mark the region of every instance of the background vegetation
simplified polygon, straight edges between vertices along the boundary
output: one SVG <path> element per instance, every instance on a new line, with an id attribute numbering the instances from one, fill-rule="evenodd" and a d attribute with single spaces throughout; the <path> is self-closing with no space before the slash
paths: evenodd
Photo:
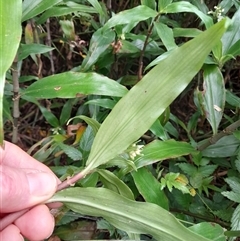
<path id="1" fill-rule="evenodd" d="M 1 69 L 1 100 L 3 104 L 1 125 L 5 133 L 5 139 L 16 143 L 37 159 L 50 167 L 63 182 L 55 196 L 48 201 L 61 201 L 66 204 L 62 209 L 52 210 L 56 218 L 56 227 L 53 235 L 49 240 L 95 240 L 108 239 L 206 241 L 236 240 L 240 233 L 240 119 L 240 84 L 239 80 L 240 28 L 240 2 L 236 0 L 211 1 L 131 0 L 126 1 L 66 0 L 17 0 L 1 4 Z"/>

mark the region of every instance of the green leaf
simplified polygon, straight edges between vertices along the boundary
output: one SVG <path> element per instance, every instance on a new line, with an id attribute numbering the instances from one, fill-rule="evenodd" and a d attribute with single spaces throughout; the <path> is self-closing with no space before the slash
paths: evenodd
<path id="1" fill-rule="evenodd" d="M 190 28 L 174 28 L 173 31 L 174 37 L 189 37 L 187 38 L 192 37 L 190 38 L 198 36 L 202 31 L 198 29 Z"/>
<path id="2" fill-rule="evenodd" d="M 235 231 L 239 231 L 240 229 L 240 203 L 235 209 L 232 216 L 231 221 L 231 225 L 232 229 L 230 230 Z"/>
<path id="3" fill-rule="evenodd" d="M 197 172 L 197 168 L 193 165 L 189 163 L 177 163 L 176 165 L 186 174 L 190 176 L 194 176 Z"/>
<path id="4" fill-rule="evenodd" d="M 212 145 L 211 145 L 204 150 L 202 151 L 202 155 L 206 157 L 228 157 L 236 155 L 236 151 L 237 151 L 240 145 L 240 140 L 239 140 L 233 135 L 228 135 L 230 136 L 226 136 L 222 137 L 218 142 Z"/>
<path id="5" fill-rule="evenodd" d="M 236 56 L 234 55 L 232 49 L 230 52 L 230 50 L 234 44 L 238 41 L 239 41 L 240 37 L 240 30 L 239 26 L 240 18 L 240 9 L 238 9 L 235 13 L 232 19 L 232 23 L 230 27 L 228 29 L 224 34 L 221 40 L 222 40 L 223 50 L 222 49 L 223 55 L 231 55 Z M 239 50 L 239 46 L 238 44 L 238 48 Z"/>
<path id="6" fill-rule="evenodd" d="M 226 241 L 226 238 L 224 234 L 224 230 L 219 224 L 213 223 L 201 222 L 203 223 L 196 224 L 190 227 L 189 229 L 209 239 L 209 240 L 216 241 Z"/>
<path id="7" fill-rule="evenodd" d="M 156 1 L 154 0 L 141 0 L 141 5 L 145 5 L 150 8 L 154 10 L 156 9 Z"/>
<path id="8" fill-rule="evenodd" d="M 158 205 L 167 210 L 169 209 L 168 199 L 167 198 L 163 190 L 161 190 L 161 186 L 157 179 L 145 168 L 141 168 L 131 173 L 133 177 L 136 186 L 139 192 L 147 202 L 154 203 Z"/>
<path id="9" fill-rule="evenodd" d="M 0 145 L 2 145 L 4 137 L 3 128 L 3 100 L 4 88 L 6 72 L 10 67 L 15 57 L 21 38 L 22 29 L 21 24 L 21 18 L 22 0 L 12 0 L 8 2 L 6 1 L 0 1 Z"/>
<path id="10" fill-rule="evenodd" d="M 226 191 L 222 192 L 222 194 L 223 195 L 229 199 L 237 203 L 240 203 L 240 193 L 236 193 L 231 191 Z"/>
<path id="11" fill-rule="evenodd" d="M 203 105 L 205 113 L 206 116 L 212 128 L 214 136 L 218 131 L 218 127 L 222 118 L 224 109 L 225 101 L 225 85 L 224 80 L 222 74 L 220 70 L 217 66 L 209 66 L 209 65 L 204 68 L 204 84 L 203 82 L 204 89 L 202 93 L 203 95 Z"/>
<path id="12" fill-rule="evenodd" d="M 179 241 L 211 241 L 191 231 L 178 222 L 174 216 L 164 209 L 155 204 L 149 203 L 136 202 L 121 196 L 119 194 L 103 188 L 69 188 L 55 194 L 48 202 L 63 202 L 69 208 L 76 212 L 86 215 L 102 217 L 118 228 L 127 232 L 134 233 L 144 233 L 152 235 L 156 240 Z"/>
<path id="13" fill-rule="evenodd" d="M 96 169 L 97 173 L 100 175 L 100 179 L 102 182 L 105 188 L 109 189 L 115 192 L 120 194 L 120 195 L 129 199 L 134 200 L 134 196 L 131 190 L 126 184 L 110 171 L 101 169 Z"/>
<path id="14" fill-rule="evenodd" d="M 159 22 L 155 22 L 154 25 L 156 29 L 158 34 L 162 41 L 164 45 L 168 51 L 177 47 L 176 43 L 175 42 L 172 29 L 165 24 Z"/>
<path id="15" fill-rule="evenodd" d="M 83 115 L 78 115 L 80 116 L 76 116 L 68 120 L 67 125 L 70 124 L 68 123 L 75 119 L 81 119 L 85 121 L 90 127 L 91 125 L 92 130 L 94 134 L 95 135 L 96 135 L 100 127 L 100 123 L 94 119 Z"/>
<path id="16" fill-rule="evenodd" d="M 105 22 L 105 21 L 108 17 L 107 13 L 106 15 L 105 12 L 102 7 L 98 0 L 88 0 L 88 2 L 92 5 L 99 15 L 101 25 L 102 23 L 102 26 Z"/>
<path id="17" fill-rule="evenodd" d="M 66 123 L 71 116 L 72 109 L 74 104 L 74 99 L 70 99 L 66 101 L 62 108 L 61 113 L 59 120 L 60 126 L 63 126 L 65 123 L 66 125 Z"/>
<path id="18" fill-rule="evenodd" d="M 66 16 L 67 15 L 76 12 L 85 13 L 97 13 L 97 12 L 93 7 L 85 5 L 74 3 L 76 2 L 66 2 L 66 6 L 61 6 L 63 5 L 52 7 L 50 8 L 43 13 L 37 21 L 38 24 L 42 24 L 50 17 Z"/>
<path id="19" fill-rule="evenodd" d="M 94 141 L 87 163 L 89 170 L 107 162 L 125 150 L 142 135 L 146 132 L 160 115 L 185 88 L 200 69 L 206 57 L 210 51 L 220 39 L 227 26 L 226 19 L 218 23 L 214 26 L 179 48 L 173 50 L 171 54 L 144 76 L 142 80 L 137 84 L 118 102 L 101 126 Z"/>
<path id="20" fill-rule="evenodd" d="M 84 103 L 86 104 L 84 105 L 88 104 L 95 105 L 109 109 L 113 109 L 114 105 L 115 107 L 116 102 L 115 100 L 109 99 L 92 99 L 94 100 L 90 100 Z"/>
<path id="21" fill-rule="evenodd" d="M 28 57 L 29 55 L 34 54 L 40 54 L 48 52 L 54 49 L 54 48 L 45 45 L 39 44 L 21 44 L 18 51 L 18 61 L 20 61 Z"/>
<path id="22" fill-rule="evenodd" d="M 134 25 L 138 24 L 141 21 L 145 20 L 149 18 L 153 18 L 157 16 L 158 14 L 159 13 L 150 8 L 144 5 L 141 5 L 134 8 L 120 12 L 109 19 L 105 25 L 104 24 L 103 30 L 109 29 L 118 25 L 133 23 Z"/>
<path id="23" fill-rule="evenodd" d="M 22 16 L 22 22 L 23 22 L 34 17 L 57 4 L 62 2 L 62 0 L 25 0 L 23 1 Z"/>
<path id="24" fill-rule="evenodd" d="M 236 95 L 228 90 L 226 90 L 226 102 L 233 106 L 238 107 L 236 108 L 240 108 L 240 98 Z"/>
<path id="25" fill-rule="evenodd" d="M 225 180 L 231 188 L 233 192 L 240 194 L 240 179 L 236 177 L 228 177 L 230 178 L 226 178 Z"/>
<path id="26" fill-rule="evenodd" d="M 160 12 L 164 11 L 164 10 L 168 5 L 172 3 L 173 0 L 158 0 L 158 11 Z"/>
<path id="27" fill-rule="evenodd" d="M 35 82 L 22 92 L 23 95 L 32 97 L 40 99 L 61 98 L 73 98 L 80 97 L 83 95 L 87 95 L 91 94 L 102 95 L 116 96 L 121 97 L 127 93 L 127 89 L 123 86 L 117 83 L 117 82 L 106 77 L 95 73 L 89 73 L 67 72 L 63 72 L 65 73 L 58 74 L 43 78 L 40 80 Z"/>
<path id="28" fill-rule="evenodd" d="M 104 54 L 111 44 L 112 43 L 115 41 L 115 32 L 110 29 L 108 29 L 105 31 L 104 32 L 102 28 L 100 28 L 93 34 L 91 39 L 90 44 L 89 50 L 87 55 L 84 59 L 81 66 L 81 71 L 87 71 L 98 61 L 100 56 Z"/>
<path id="29" fill-rule="evenodd" d="M 160 141 L 156 140 L 145 146 L 141 153 L 142 155 L 136 161 L 135 159 L 135 164 L 137 168 L 145 166 L 156 162 L 162 160 L 179 157 L 180 156 L 187 155 L 191 153 L 195 152 L 195 149 L 189 144 L 185 142 L 179 142 L 174 140 Z"/>
<path id="30" fill-rule="evenodd" d="M 203 21 L 207 28 L 211 27 L 213 25 L 213 21 L 211 17 L 209 16 L 208 16 L 198 9 L 197 7 L 186 1 L 177 1 L 179 2 L 174 2 L 168 5 L 163 9 L 162 13 L 172 13 L 189 12 L 194 13 Z"/>
<path id="31" fill-rule="evenodd" d="M 82 153 L 80 151 L 73 147 L 62 143 L 60 142 L 56 144 L 63 150 L 63 151 L 66 155 L 72 159 L 72 160 L 77 161 L 82 159 Z"/>

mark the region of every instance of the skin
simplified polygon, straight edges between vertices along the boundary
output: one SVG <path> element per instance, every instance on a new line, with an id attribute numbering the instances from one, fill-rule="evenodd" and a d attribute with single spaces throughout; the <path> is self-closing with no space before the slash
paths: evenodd
<path id="1" fill-rule="evenodd" d="M 44 239 L 50 236 L 54 227 L 54 220 L 47 206 L 43 204 L 46 200 L 48 200 L 56 191 L 59 181 L 48 167 L 34 159 L 25 152 L 15 145 L 8 142 L 5 142 L 4 148 L 0 148 L 0 219 L 6 215 L 26 208 L 30 208 L 30 210 L 19 218 L 13 223 L 0 232 L 0 240 L 3 241 L 22 241 L 24 236 L 30 240 L 35 241 Z"/>

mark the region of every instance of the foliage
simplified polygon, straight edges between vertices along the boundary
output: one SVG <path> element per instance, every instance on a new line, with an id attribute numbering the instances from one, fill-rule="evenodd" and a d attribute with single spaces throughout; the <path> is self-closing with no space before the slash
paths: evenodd
<path id="1" fill-rule="evenodd" d="M 63 182 L 59 187 L 59 191 L 47 202 L 62 201 L 66 209 L 58 210 L 55 234 L 64 240 L 83 239 L 113 239 L 180 240 L 215 241 L 231 240 L 239 234 L 239 163 L 240 149 L 239 114 L 240 100 L 237 82 L 233 73 L 238 68 L 240 51 L 239 2 L 223 0 L 219 3 L 214 1 L 143 1 L 128 1 L 64 0 L 24 0 L 22 8 L 22 21 L 23 35 L 17 52 L 18 43 L 15 38 L 13 52 L 7 56 L 6 45 L 8 39 L 1 38 L 0 50 L 3 57 L 8 59 L 9 64 L 4 68 L 1 64 L 2 86 L 6 77 L 2 112 L 5 125 L 5 138 L 9 136 L 9 125 L 14 127 L 13 137 L 22 132 L 16 128 L 24 123 L 18 113 L 18 107 L 23 113 L 26 106 L 36 106 L 45 122 L 39 122 L 48 129 L 48 134 L 41 133 L 41 138 L 31 143 L 28 152 L 40 161 L 50 166 Z M 19 12 L 10 31 L 19 36 L 20 16 Z M 2 3 L 0 11 L 11 17 L 11 9 L 5 9 L 9 5 Z M 24 66 L 30 63 L 36 68 L 35 75 Z M 84 231 L 75 232 L 83 227 L 89 228 L 89 235 L 85 236 Z M 1 36 L 5 36 L 6 28 L 1 28 Z M 23 1 L 16 0 L 11 2 L 15 6 Z M 95 223 L 100 230 L 96 232 Z M 107 235 L 103 229 L 108 229 Z"/>

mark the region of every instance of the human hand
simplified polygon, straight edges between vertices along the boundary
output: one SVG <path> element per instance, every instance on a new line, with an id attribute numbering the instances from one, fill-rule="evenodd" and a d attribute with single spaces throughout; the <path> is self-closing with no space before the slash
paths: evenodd
<path id="1" fill-rule="evenodd" d="M 42 203 L 50 198 L 55 192 L 57 188 L 57 183 L 58 181 L 56 177 L 48 167 L 32 158 L 25 152 L 15 145 L 5 141 L 5 147 L 0 149 L 0 218 L 4 217 L 7 213 L 11 213 L 28 208 L 32 208 L 19 218 L 12 224 L 0 231 L 0 241 L 24 241 L 23 236 L 31 240 L 41 240 L 47 237 L 52 233 L 54 226 L 54 220 L 47 206 Z"/>

